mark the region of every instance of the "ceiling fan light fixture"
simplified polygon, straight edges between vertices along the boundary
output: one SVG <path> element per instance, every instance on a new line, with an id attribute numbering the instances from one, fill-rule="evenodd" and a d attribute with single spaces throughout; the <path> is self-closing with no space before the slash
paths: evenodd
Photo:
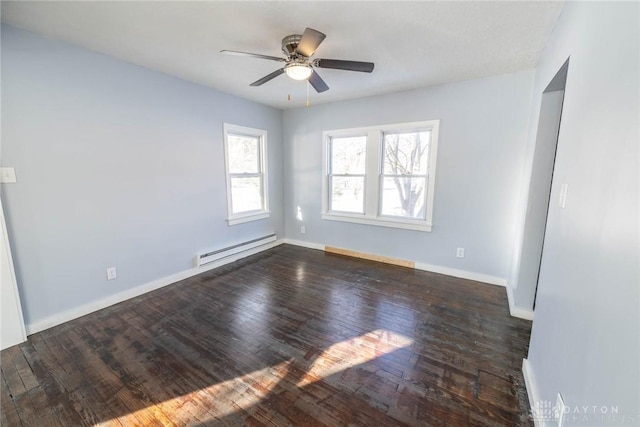
<path id="1" fill-rule="evenodd" d="M 330 59 L 311 59 L 319 45 L 324 41 L 326 35 L 314 29 L 306 28 L 303 34 L 295 34 L 287 36 L 281 41 L 282 51 L 287 58 L 277 57 L 240 51 L 222 50 L 221 53 L 240 56 L 263 59 L 283 63 L 284 66 L 250 84 L 250 86 L 260 86 L 285 73 L 292 79 L 300 81 L 308 81 L 310 86 L 318 93 L 326 92 L 330 88 L 314 69 L 323 68 L 371 73 L 374 68 L 374 64 L 370 62 Z"/>
<path id="2" fill-rule="evenodd" d="M 286 65 L 285 70 L 287 76 L 295 80 L 305 80 L 309 78 L 313 71 L 310 65 L 304 64 L 291 64 L 287 66 Z"/>

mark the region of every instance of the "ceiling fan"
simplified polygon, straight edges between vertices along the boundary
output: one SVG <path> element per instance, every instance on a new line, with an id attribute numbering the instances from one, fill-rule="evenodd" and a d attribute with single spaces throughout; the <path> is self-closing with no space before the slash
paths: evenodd
<path id="1" fill-rule="evenodd" d="M 281 62 L 285 63 L 284 67 L 273 72 L 254 82 L 249 86 L 259 86 L 284 73 L 294 80 L 308 80 L 311 85 L 318 93 L 326 91 L 329 87 L 313 68 L 327 68 L 372 73 L 375 63 L 332 59 L 310 59 L 325 38 L 325 34 L 307 27 L 302 35 L 296 34 L 288 36 L 282 39 L 282 51 L 288 57 L 286 58 L 228 50 L 222 50 L 221 53 L 226 54 L 258 58 Z"/>

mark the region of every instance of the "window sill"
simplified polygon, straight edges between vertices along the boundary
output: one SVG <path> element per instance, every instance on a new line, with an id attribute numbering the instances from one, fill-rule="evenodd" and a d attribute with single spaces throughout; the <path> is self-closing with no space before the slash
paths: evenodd
<path id="1" fill-rule="evenodd" d="M 235 216 L 227 219 L 228 225 L 230 226 L 248 222 L 269 218 L 271 213 L 268 211 L 261 211 L 256 213 L 257 212 L 241 215 Z"/>
<path id="2" fill-rule="evenodd" d="M 347 215 L 331 213 L 322 213 L 322 219 L 355 223 L 378 226 L 414 230 L 426 232 L 431 232 L 432 225 L 424 221 L 418 221 L 400 220 L 388 218 L 383 218 L 379 217 L 375 218 L 367 217 L 360 215 Z"/>

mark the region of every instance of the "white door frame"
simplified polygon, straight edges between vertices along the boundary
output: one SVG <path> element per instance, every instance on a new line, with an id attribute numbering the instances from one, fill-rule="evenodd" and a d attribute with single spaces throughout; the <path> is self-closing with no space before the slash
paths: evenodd
<path id="1" fill-rule="evenodd" d="M 0 270 L 1 292 L 0 301 L 2 309 L 1 320 L 1 325 L 0 348 L 4 349 L 22 342 L 26 341 L 27 337 L 22 309 L 18 291 L 17 283 L 4 214 L 2 204 L 0 200 L 0 220 L 2 229 L 1 244 L 1 265 Z"/>

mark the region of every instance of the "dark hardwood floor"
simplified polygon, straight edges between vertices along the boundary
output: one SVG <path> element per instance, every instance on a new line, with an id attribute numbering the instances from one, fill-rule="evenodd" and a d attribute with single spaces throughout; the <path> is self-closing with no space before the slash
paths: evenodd
<path id="1" fill-rule="evenodd" d="M 27 342 L 1 352 L 2 384 L 1 388 L 2 426 L 91 425 L 255 425 L 288 426 L 343 425 L 512 426 L 531 425 L 521 366 L 529 344 L 530 322 L 509 317 L 505 288 L 284 245 L 30 336 Z"/>

